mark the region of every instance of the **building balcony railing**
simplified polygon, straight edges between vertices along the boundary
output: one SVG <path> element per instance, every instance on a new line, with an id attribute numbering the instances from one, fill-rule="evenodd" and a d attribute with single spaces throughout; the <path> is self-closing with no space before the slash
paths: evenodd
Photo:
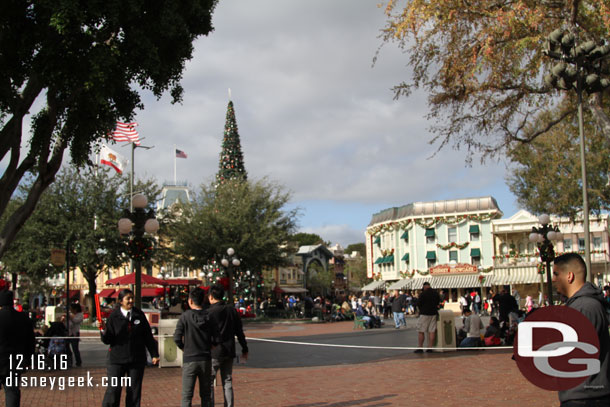
<path id="1" fill-rule="evenodd" d="M 539 255 L 518 255 L 516 256 L 509 256 L 508 258 L 505 256 L 495 256 L 494 261 L 494 267 L 497 268 L 523 267 L 526 266 L 535 266 L 541 262 Z M 610 262 L 610 258 L 608 254 L 602 251 L 592 251 L 591 256 L 591 263 L 601 263 Z"/>

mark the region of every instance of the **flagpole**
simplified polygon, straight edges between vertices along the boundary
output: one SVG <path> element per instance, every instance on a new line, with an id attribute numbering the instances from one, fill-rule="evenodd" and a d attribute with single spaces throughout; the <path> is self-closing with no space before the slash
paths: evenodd
<path id="1" fill-rule="evenodd" d="M 174 184 L 176 187 L 177 183 L 176 166 L 176 146 L 174 143 L 174 149 L 173 153 L 174 159 Z"/>

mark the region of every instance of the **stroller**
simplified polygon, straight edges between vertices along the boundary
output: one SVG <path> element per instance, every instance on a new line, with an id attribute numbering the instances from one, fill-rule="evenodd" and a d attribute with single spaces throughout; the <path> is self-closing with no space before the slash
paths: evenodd
<path id="1" fill-rule="evenodd" d="M 67 340 L 63 339 L 69 335 L 65 326 L 62 322 L 51 322 L 49 328 L 45 333 L 46 339 L 39 339 L 40 344 L 37 347 L 37 352 L 45 355 L 45 368 L 51 369 L 59 365 L 59 355 L 67 354 Z"/>

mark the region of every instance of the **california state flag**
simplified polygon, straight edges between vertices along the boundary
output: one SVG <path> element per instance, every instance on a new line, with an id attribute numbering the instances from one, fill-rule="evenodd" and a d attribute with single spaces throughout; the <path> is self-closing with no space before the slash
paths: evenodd
<path id="1" fill-rule="evenodd" d="M 126 163 L 126 159 L 119 154 L 113 150 L 104 145 L 103 144 L 100 153 L 100 164 L 111 166 L 114 169 L 120 174 L 121 174 Z"/>

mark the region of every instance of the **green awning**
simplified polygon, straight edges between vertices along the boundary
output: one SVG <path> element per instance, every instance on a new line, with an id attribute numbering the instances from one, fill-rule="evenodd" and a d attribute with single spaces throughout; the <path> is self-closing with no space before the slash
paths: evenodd
<path id="1" fill-rule="evenodd" d="M 385 258 L 385 262 L 386 264 L 390 264 L 394 262 L 394 255 L 392 255 L 394 254 L 390 255 Z"/>
<path id="2" fill-rule="evenodd" d="M 381 239 L 380 236 L 378 236 L 374 239 L 373 243 L 375 244 L 379 244 L 381 243 Z"/>
<path id="3" fill-rule="evenodd" d="M 435 251 L 428 251 L 426 255 L 426 259 L 432 260 L 436 260 L 436 255 Z"/>
<path id="4" fill-rule="evenodd" d="M 480 225 L 470 225 L 469 232 L 469 233 L 478 234 L 480 233 L 479 226 Z"/>
<path id="5" fill-rule="evenodd" d="M 383 262 L 384 257 L 379 257 L 379 259 L 378 257 L 374 263 L 375 264 L 382 264 Z"/>
<path id="6" fill-rule="evenodd" d="M 470 254 L 471 257 L 481 257 L 481 253 L 479 248 L 472 248 Z"/>
<path id="7" fill-rule="evenodd" d="M 408 231 L 405 230 L 403 234 L 401 235 L 400 239 L 408 239 Z"/>
<path id="8" fill-rule="evenodd" d="M 409 262 L 409 253 L 406 253 L 402 258 L 401 260 L 404 261 Z"/>
<path id="9" fill-rule="evenodd" d="M 433 229 L 426 229 L 425 234 L 426 237 L 434 237 L 435 235 L 435 230 Z"/>

